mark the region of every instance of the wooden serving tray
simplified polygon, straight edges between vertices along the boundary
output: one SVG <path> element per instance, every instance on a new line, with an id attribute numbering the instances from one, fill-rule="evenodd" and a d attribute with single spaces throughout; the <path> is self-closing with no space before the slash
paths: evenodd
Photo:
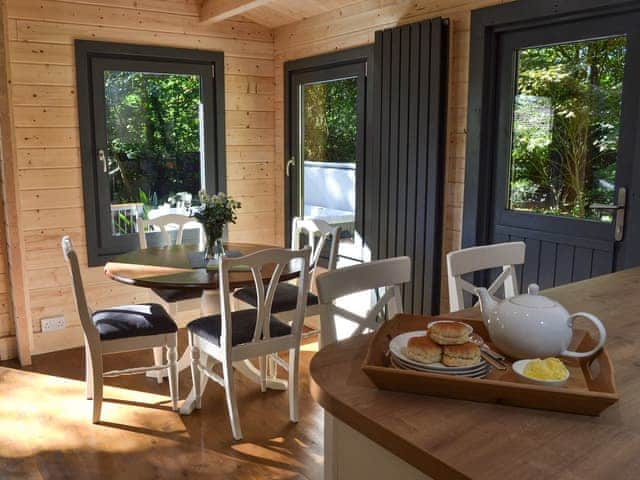
<path id="1" fill-rule="evenodd" d="M 551 387 L 527 382 L 509 368 L 505 372 L 493 369 L 485 379 L 468 378 L 397 369 L 390 365 L 388 350 L 390 340 L 401 333 L 417 330 L 425 330 L 429 321 L 446 319 L 442 317 L 426 317 L 404 314 L 400 314 L 382 325 L 373 335 L 362 369 L 379 389 L 406 392 L 459 399 L 589 415 L 598 415 L 619 399 L 615 385 L 613 367 L 605 347 L 591 359 L 562 359 L 570 372 L 570 377 L 566 384 L 560 387 Z M 576 329 L 572 345 L 579 351 L 588 351 L 596 345 L 596 341 L 587 331 Z M 481 320 L 450 319 L 467 323 L 490 345 L 488 334 Z"/>

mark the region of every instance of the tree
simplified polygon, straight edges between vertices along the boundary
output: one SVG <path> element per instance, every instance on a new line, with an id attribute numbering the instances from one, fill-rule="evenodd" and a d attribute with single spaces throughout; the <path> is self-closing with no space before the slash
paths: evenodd
<path id="1" fill-rule="evenodd" d="M 200 176 L 199 155 L 200 148 L 199 119 L 200 84 L 198 75 L 156 74 L 138 72 L 108 71 L 105 75 L 105 91 L 106 121 L 112 185 L 112 203 L 138 202 L 155 197 L 157 202 L 164 203 L 171 196 L 180 191 L 186 191 L 196 195 L 200 188 Z"/>
<path id="2" fill-rule="evenodd" d="M 305 85 L 303 93 L 304 107 L 304 159 L 314 161 L 355 163 L 357 126 L 357 97 L 358 91 L 356 79 L 344 79 L 335 81 Z"/>
<path id="3" fill-rule="evenodd" d="M 518 57 L 518 74 L 512 155 L 511 199 L 513 207 L 549 213 L 586 217 L 595 215 L 586 207 L 593 202 L 612 202 L 621 108 L 621 98 L 626 50 L 626 39 L 622 37 L 609 38 L 521 50 Z M 547 110 L 536 110 L 529 104 L 534 101 L 548 103 Z M 536 115 L 547 118 L 544 129 L 535 124 Z"/>

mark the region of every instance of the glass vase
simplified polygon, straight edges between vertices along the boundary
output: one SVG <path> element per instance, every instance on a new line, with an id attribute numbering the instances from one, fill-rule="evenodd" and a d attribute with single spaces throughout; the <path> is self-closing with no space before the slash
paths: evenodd
<path id="1" fill-rule="evenodd" d="M 206 240 L 204 255 L 205 265 L 209 265 L 210 263 L 217 262 L 220 257 L 225 253 L 222 239 L 224 227 L 224 225 L 215 224 L 213 225 L 204 225 L 204 229 Z"/>

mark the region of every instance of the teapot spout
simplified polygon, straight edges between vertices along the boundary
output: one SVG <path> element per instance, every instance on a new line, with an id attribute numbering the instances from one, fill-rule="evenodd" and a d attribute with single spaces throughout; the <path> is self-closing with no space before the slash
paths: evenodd
<path id="1" fill-rule="evenodd" d="M 489 318 L 490 312 L 495 308 L 498 303 L 497 299 L 491 295 L 487 289 L 483 287 L 475 288 L 474 292 L 479 298 L 480 307 L 484 323 L 486 325 Z"/>

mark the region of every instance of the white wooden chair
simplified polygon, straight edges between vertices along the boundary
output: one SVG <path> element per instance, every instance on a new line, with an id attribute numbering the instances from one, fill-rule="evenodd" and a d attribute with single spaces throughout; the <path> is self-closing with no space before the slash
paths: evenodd
<path id="1" fill-rule="evenodd" d="M 200 235 L 202 235 L 202 230 L 199 223 L 193 218 L 185 215 L 173 214 L 167 214 L 150 220 L 137 218 L 137 228 L 140 248 L 144 249 L 148 247 L 146 236 L 147 231 L 156 227 L 160 230 L 161 236 L 161 243 L 163 247 L 171 244 L 168 226 L 177 226 L 175 245 L 182 245 L 184 230 L 187 225 L 197 226 L 200 231 Z"/>
<path id="2" fill-rule="evenodd" d="M 187 225 L 197 226 L 199 230 L 199 242 L 202 243 L 202 229 L 199 223 L 193 218 L 185 215 L 173 214 L 168 214 L 148 220 L 137 218 L 137 226 L 140 249 L 146 249 L 148 245 L 146 235 L 147 231 L 158 228 L 161 235 L 161 246 L 171 246 L 171 239 L 168 227 L 172 226 L 177 227 L 175 245 L 182 245 L 184 230 Z M 169 312 L 173 318 L 179 321 L 185 315 L 189 320 L 194 317 L 193 310 L 199 310 L 202 291 L 195 289 L 150 289 L 156 297 L 154 301 L 161 303 Z M 154 352 L 155 365 L 161 365 L 163 360 L 162 350 L 157 348 Z M 151 372 L 148 376 L 156 378 L 159 384 L 163 381 L 164 372 Z M 183 319 L 181 325 L 185 324 L 187 320 Z"/>
<path id="3" fill-rule="evenodd" d="M 318 316 L 320 312 L 318 297 L 311 291 L 311 287 L 314 283 L 317 275 L 317 268 L 321 253 L 328 240 L 329 242 L 329 258 L 327 267 L 328 271 L 335 270 L 337 261 L 341 227 L 333 227 L 325 221 L 317 219 L 306 219 L 295 217 L 292 223 L 292 237 L 291 241 L 292 249 L 297 250 L 305 246 L 311 247 L 310 276 L 309 289 L 307 297 L 306 317 Z M 283 282 L 278 285 L 273 302 L 272 311 L 281 321 L 290 322 L 296 310 L 297 286 L 287 282 Z M 237 290 L 234 294 L 235 299 L 256 308 L 257 304 L 256 288 L 248 287 Z M 318 333 L 317 329 L 303 334 L 304 338 Z M 301 241 L 304 234 L 305 244 L 304 246 Z"/>
<path id="4" fill-rule="evenodd" d="M 162 246 L 169 246 L 171 243 L 168 226 L 177 226 L 175 245 L 182 245 L 184 229 L 188 225 L 193 225 L 197 226 L 199 230 L 200 240 L 202 240 L 202 230 L 199 223 L 192 218 L 184 215 L 168 214 L 151 220 L 137 219 L 137 224 L 140 249 L 147 249 L 146 231 L 151 228 L 156 227 L 160 229 Z M 183 290 L 161 289 L 152 289 L 153 293 L 159 297 L 163 301 L 171 314 L 176 315 L 179 311 L 178 306 L 180 302 L 184 302 L 190 300 L 201 298 L 201 291 L 190 289 Z M 191 309 L 198 308 L 198 303 L 193 302 Z"/>
<path id="5" fill-rule="evenodd" d="M 63 253 L 68 264 L 72 280 L 75 301 L 85 339 L 86 377 L 86 397 L 93 400 L 93 423 L 99 423 L 103 396 L 103 378 L 162 370 L 168 370 L 170 392 L 173 410 L 177 410 L 179 397 L 177 363 L 177 326 L 171 317 L 160 305 L 152 304 L 125 305 L 92 312 L 88 305 L 82 281 L 78 259 L 69 236 L 64 236 L 61 242 Z M 141 367 L 103 372 L 102 355 L 151 348 L 167 349 L 167 363 L 148 367 Z"/>
<path id="6" fill-rule="evenodd" d="M 289 406 L 291 422 L 297 422 L 298 376 L 300 342 L 306 304 L 306 295 L 308 291 L 310 248 L 300 250 L 270 249 L 237 258 L 221 257 L 219 267 L 221 314 L 203 317 L 193 321 L 187 326 L 192 360 L 191 366 L 195 396 L 195 408 L 201 408 L 202 380 L 211 379 L 225 388 L 227 406 L 234 439 L 238 440 L 243 438 L 238 415 L 233 378 L 233 362 L 254 358 L 259 358 L 261 391 L 266 391 L 266 357 L 288 349 L 289 355 L 288 363 L 278 357 L 278 364 L 288 371 Z M 272 315 L 272 306 L 281 274 L 291 262 L 297 262 L 300 269 L 298 280 L 295 318 L 291 325 L 279 320 Z M 239 266 L 251 269 L 258 298 L 257 309 L 231 311 L 230 302 L 229 271 Z M 274 269 L 266 291 L 261 272 L 266 265 Z M 222 376 L 212 372 L 211 367 L 217 363 L 222 363 Z"/>
<path id="7" fill-rule="evenodd" d="M 464 291 L 474 294 L 476 286 L 461 277 L 470 273 L 497 268 L 502 268 L 502 272 L 493 282 L 488 289 L 492 295 L 503 285 L 505 298 L 512 297 L 519 292 L 517 277 L 515 266 L 524 264 L 526 247 L 525 242 L 509 242 L 483 246 L 472 247 L 448 253 L 446 257 L 447 262 L 450 311 L 454 312 L 465 308 L 464 301 Z"/>
<path id="8" fill-rule="evenodd" d="M 351 266 L 320 274 L 316 280 L 320 304 L 321 329 L 320 340 L 320 348 L 338 340 L 337 327 L 337 319 L 341 317 L 345 319 L 356 323 L 357 327 L 352 335 L 360 334 L 366 329 L 374 330 L 378 328 L 380 319 L 386 311 L 386 318 L 391 318 L 395 315 L 403 312 L 401 285 L 410 281 L 411 275 L 411 262 L 409 257 L 397 257 Z M 335 304 L 336 299 L 356 293 L 371 290 L 379 291 L 381 289 L 385 290 L 383 294 L 367 312 L 363 317 Z"/>

